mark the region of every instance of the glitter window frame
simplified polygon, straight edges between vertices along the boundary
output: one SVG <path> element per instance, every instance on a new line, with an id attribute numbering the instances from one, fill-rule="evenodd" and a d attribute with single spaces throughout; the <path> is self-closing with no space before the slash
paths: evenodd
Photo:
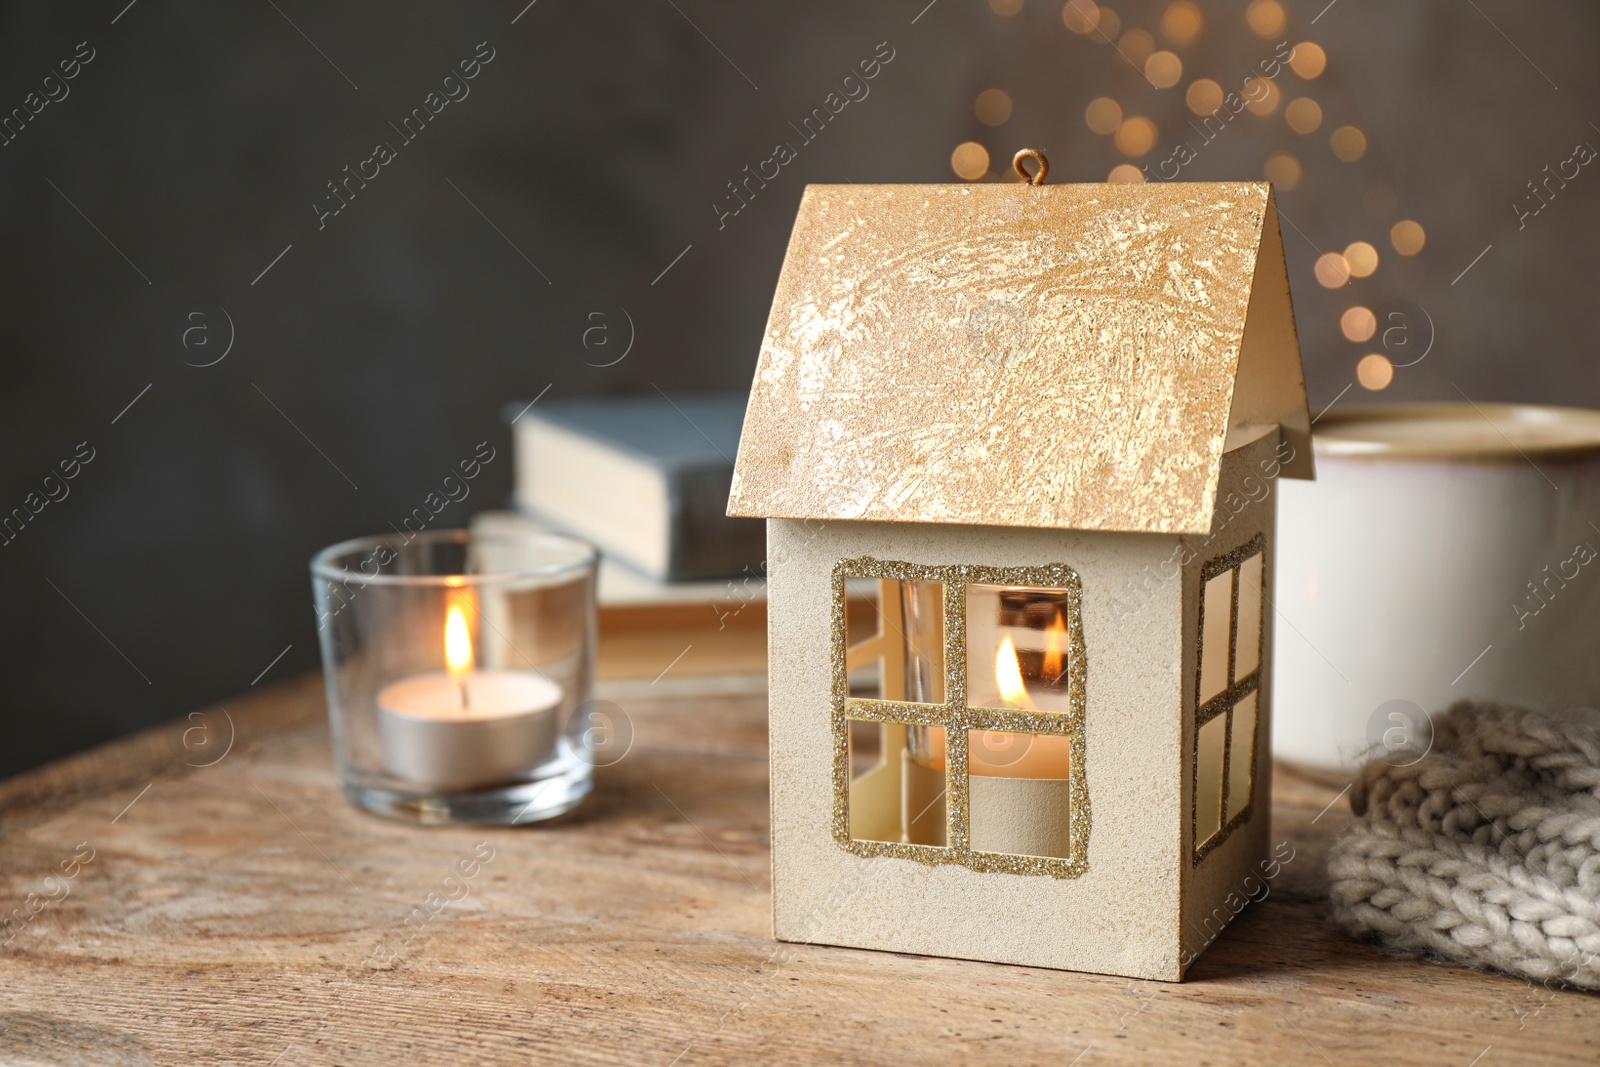
<path id="1" fill-rule="evenodd" d="M 1252 816 L 1259 765 L 1260 722 L 1269 712 L 1260 693 L 1260 680 L 1266 657 L 1265 635 L 1267 598 L 1265 592 L 1267 569 L 1265 536 L 1259 533 L 1249 541 L 1205 563 L 1201 568 L 1197 607 L 1195 658 L 1193 689 L 1195 705 L 1193 737 L 1190 747 L 1190 809 L 1189 832 L 1193 838 L 1198 819 L 1199 748 L 1201 727 L 1219 716 L 1225 716 L 1219 827 L 1206 842 L 1192 841 L 1192 867 L 1197 865 Z M 1205 619 L 1204 589 L 1211 578 L 1232 571 L 1232 592 L 1230 606 L 1229 649 L 1226 670 L 1229 684 L 1207 701 L 1201 702 Z M 1243 564 L 1258 553 L 1262 558 L 1262 594 L 1258 598 L 1261 651 L 1255 671 L 1241 679 L 1233 680 L 1238 651 L 1240 574 Z M 1232 754 L 1233 715 L 1237 704 L 1253 693 L 1257 694 L 1255 730 L 1251 737 L 1250 796 L 1232 819 L 1227 818 Z"/>
<path id="2" fill-rule="evenodd" d="M 1080 877 L 1086 871 L 1091 815 L 1086 773 L 1085 721 L 1087 658 L 1083 635 L 1081 578 L 1065 563 L 1018 567 L 991 567 L 976 565 L 926 565 L 866 556 L 838 560 L 831 575 L 833 837 L 840 847 L 860 857 L 900 857 L 931 865 L 954 864 L 979 872 L 1042 875 L 1063 879 Z M 1068 610 L 1068 712 L 1058 713 L 966 706 L 966 606 L 968 585 L 993 585 L 1045 589 L 1065 593 Z M 968 729 L 1063 736 L 1071 739 L 1069 857 L 1046 857 L 975 851 L 969 846 Z M 940 581 L 943 591 L 945 702 L 940 704 L 850 698 L 848 694 L 845 578 Z M 944 727 L 946 734 L 946 846 L 853 839 L 849 833 L 850 770 L 848 720 Z"/>

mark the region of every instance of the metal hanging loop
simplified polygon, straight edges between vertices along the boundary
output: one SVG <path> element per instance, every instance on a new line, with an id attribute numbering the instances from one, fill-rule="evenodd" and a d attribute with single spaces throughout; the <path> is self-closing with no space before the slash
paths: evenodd
<path id="1" fill-rule="evenodd" d="M 1029 184 L 1035 186 L 1042 185 L 1046 178 L 1049 167 L 1048 161 L 1042 152 L 1028 147 L 1017 152 L 1013 159 L 1013 167 L 1022 179 Z M 1036 164 L 1036 172 L 1030 175 L 1023 162 L 1032 159 Z"/>

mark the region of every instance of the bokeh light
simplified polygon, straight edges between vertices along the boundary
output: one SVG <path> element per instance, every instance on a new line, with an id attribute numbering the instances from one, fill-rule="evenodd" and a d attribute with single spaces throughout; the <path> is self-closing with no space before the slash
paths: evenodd
<path id="1" fill-rule="evenodd" d="M 1201 12 L 1198 6 L 1190 0 L 1177 0 L 1168 6 L 1161 17 L 1160 28 L 1164 36 L 1175 45 L 1182 46 L 1190 44 L 1198 35 L 1203 23 Z"/>
<path id="2" fill-rule="evenodd" d="M 1128 156 L 1137 157 L 1147 154 L 1154 146 L 1159 132 L 1154 122 L 1147 117 L 1136 116 L 1127 119 L 1119 126 L 1114 135 L 1114 141 L 1119 151 Z"/>
<path id="3" fill-rule="evenodd" d="M 1303 175 L 1301 164 L 1292 153 L 1280 152 L 1272 155 L 1265 162 L 1263 169 L 1264 176 L 1278 188 L 1285 191 L 1294 189 L 1299 185 Z"/>
<path id="4" fill-rule="evenodd" d="M 989 169 L 989 153 L 983 145 L 969 141 L 958 145 L 952 153 L 950 163 L 955 173 L 964 180 L 975 181 L 985 176 Z"/>
<path id="5" fill-rule="evenodd" d="M 1393 381 L 1394 369 L 1389 359 L 1378 353 L 1370 353 L 1362 357 L 1357 366 L 1357 379 L 1364 388 L 1371 391 L 1379 391 L 1384 389 Z"/>
<path id="6" fill-rule="evenodd" d="M 1281 32 L 1286 24 L 1286 15 L 1281 5 L 1275 0 L 1252 0 L 1246 10 L 1246 20 L 1252 30 L 1260 37 L 1267 38 L 1275 36 Z"/>
<path id="7" fill-rule="evenodd" d="M 1190 110 L 1197 115 L 1210 115 L 1223 105 L 1224 93 L 1220 85 L 1214 79 L 1202 78 L 1191 83 L 1186 92 L 1186 103 Z"/>
<path id="8" fill-rule="evenodd" d="M 997 88 L 982 90 L 975 100 L 974 111 L 977 118 L 983 123 L 990 126 L 998 126 L 1003 124 L 1010 118 L 1013 108 L 1012 100 L 1006 92 Z"/>
<path id="9" fill-rule="evenodd" d="M 1326 54 L 1320 45 L 1307 41 L 1296 45 L 1292 51 L 1289 63 L 1296 75 L 1307 80 L 1315 79 L 1322 74 L 1326 66 Z"/>
<path id="10" fill-rule="evenodd" d="M 1315 262 L 1314 271 L 1317 281 L 1326 288 L 1332 289 L 1344 286 L 1348 281 L 1350 273 L 1348 264 L 1342 254 L 1335 252 L 1322 254 Z"/>
<path id="11" fill-rule="evenodd" d="M 1181 60 L 1175 53 L 1163 50 L 1155 52 L 1145 61 L 1144 68 L 1146 79 L 1155 87 L 1159 89 L 1171 88 L 1181 80 L 1183 68 Z"/>
<path id="12" fill-rule="evenodd" d="M 1023 0 L 988 0 L 988 5 L 993 13 L 1002 17 L 1012 17 L 1019 13 L 1023 6 Z"/>
<path id="13" fill-rule="evenodd" d="M 1108 7 L 1101 6 L 1098 13 L 1098 22 L 1090 38 L 1099 44 L 1113 43 L 1120 30 L 1121 23 L 1116 11 Z"/>
<path id="14" fill-rule="evenodd" d="M 1139 29 L 1133 29 L 1124 34 L 1118 42 L 1118 49 L 1127 60 L 1142 70 L 1145 63 L 1155 50 L 1155 42 L 1149 33 Z"/>
<path id="15" fill-rule="evenodd" d="M 1348 340 L 1354 342 L 1363 342 L 1371 338 L 1376 332 L 1376 319 L 1374 313 L 1366 307 L 1358 305 L 1349 308 L 1341 315 L 1340 324 L 1342 334 Z"/>
<path id="16" fill-rule="evenodd" d="M 1277 108 L 1281 94 L 1275 82 L 1264 78 L 1256 77 L 1247 80 L 1244 93 L 1245 107 L 1253 114 L 1263 116 L 1273 113 Z"/>
<path id="17" fill-rule="evenodd" d="M 1361 129 L 1347 124 L 1336 129 L 1330 137 L 1330 144 L 1335 155 L 1342 161 L 1353 162 L 1362 158 L 1367 148 L 1367 138 Z"/>
<path id="18" fill-rule="evenodd" d="M 1067 28 L 1073 32 L 1086 35 L 1093 33 L 1098 26 L 1100 18 L 1100 7 L 1092 0 L 1067 0 L 1062 9 L 1062 19 Z"/>
<path id="19" fill-rule="evenodd" d="M 1123 114 L 1120 104 L 1108 97 L 1100 97 L 1090 102 L 1085 111 L 1085 120 L 1089 129 L 1098 134 L 1113 134 L 1122 122 Z"/>
<path id="20" fill-rule="evenodd" d="M 1426 235 L 1423 227 L 1413 220 L 1406 219 L 1395 223 L 1390 232 L 1391 244 L 1401 256 L 1412 256 L 1418 254 L 1425 245 Z"/>
<path id="21" fill-rule="evenodd" d="M 1142 182 L 1146 179 L 1139 167 L 1129 163 L 1122 163 L 1113 168 L 1108 175 L 1107 181 L 1117 183 L 1133 183 Z"/>
<path id="22" fill-rule="evenodd" d="M 1322 123 L 1322 110 L 1315 100 L 1308 97 L 1300 97 L 1289 102 L 1285 109 L 1285 119 L 1292 130 L 1303 135 L 1315 132 Z"/>
<path id="23" fill-rule="evenodd" d="M 1378 252 L 1372 244 L 1364 241 L 1356 241 L 1347 246 L 1343 253 L 1353 277 L 1364 278 L 1371 276 L 1377 269 L 1379 262 Z"/>

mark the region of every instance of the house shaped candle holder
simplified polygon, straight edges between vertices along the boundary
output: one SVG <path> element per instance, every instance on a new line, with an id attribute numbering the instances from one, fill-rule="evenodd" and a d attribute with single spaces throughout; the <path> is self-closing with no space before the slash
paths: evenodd
<path id="1" fill-rule="evenodd" d="M 774 935 L 787 940 L 1175 980 L 1269 876 L 1271 586 L 1277 476 L 1310 478 L 1309 416 L 1272 189 L 1259 183 L 1045 185 L 1021 184 L 808 187 L 801 202 L 759 357 L 727 510 L 767 520 Z M 862 617 L 845 594 L 876 586 L 876 617 Z"/>

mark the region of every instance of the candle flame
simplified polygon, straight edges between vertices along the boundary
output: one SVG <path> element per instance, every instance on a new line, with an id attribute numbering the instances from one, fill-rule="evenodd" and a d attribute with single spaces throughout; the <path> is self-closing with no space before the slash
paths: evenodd
<path id="1" fill-rule="evenodd" d="M 445 658 L 448 671 L 458 682 L 463 681 L 465 676 L 473 667 L 473 653 L 470 633 L 464 612 L 459 604 L 451 604 L 448 609 L 444 634 Z"/>
<path id="2" fill-rule="evenodd" d="M 1032 709 L 1033 705 L 1023 679 L 1015 646 L 1010 635 L 1005 635 L 996 653 L 995 664 L 995 678 L 997 687 L 1003 700 L 1009 704 Z"/>
<path id="3" fill-rule="evenodd" d="M 1062 613 L 1058 607 L 1053 622 L 1046 630 L 1045 652 L 1042 664 L 1042 676 L 1047 684 L 1053 684 L 1060 679 L 1064 666 L 1064 656 L 1067 648 L 1066 629 Z"/>

